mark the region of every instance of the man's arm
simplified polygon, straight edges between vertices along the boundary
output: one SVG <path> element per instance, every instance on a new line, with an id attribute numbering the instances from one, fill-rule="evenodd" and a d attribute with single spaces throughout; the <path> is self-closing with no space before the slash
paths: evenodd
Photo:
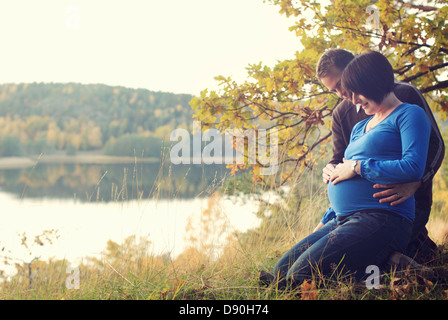
<path id="1" fill-rule="evenodd" d="M 336 165 L 342 162 L 343 160 L 345 150 L 349 142 L 350 133 L 354 125 L 353 121 L 349 121 L 345 118 L 347 109 L 348 108 L 352 107 L 348 101 L 343 101 L 333 110 L 332 119 L 331 132 L 332 130 L 332 157 L 327 165 L 323 169 L 322 175 L 323 181 L 326 185 L 329 181 L 330 176 Z"/>
<path id="2" fill-rule="evenodd" d="M 328 164 L 336 165 L 342 162 L 343 160 L 345 149 L 347 148 L 349 141 L 350 133 L 354 124 L 352 125 L 348 123 L 343 123 L 344 119 L 343 114 L 341 116 L 342 105 L 341 107 L 337 106 L 333 112 L 332 117 L 332 123 L 331 127 L 332 135 L 332 157 Z"/>

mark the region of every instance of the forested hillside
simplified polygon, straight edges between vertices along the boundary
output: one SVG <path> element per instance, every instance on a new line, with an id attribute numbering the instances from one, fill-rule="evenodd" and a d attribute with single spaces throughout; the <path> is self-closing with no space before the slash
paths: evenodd
<path id="1" fill-rule="evenodd" d="M 141 153 L 132 145 L 158 145 L 159 149 L 149 153 L 159 155 L 161 142 L 174 128 L 181 127 L 187 128 L 191 126 L 192 113 L 189 102 L 193 96 L 186 94 L 177 94 L 161 92 L 154 92 L 144 89 L 133 89 L 96 84 L 87 85 L 72 83 L 65 84 L 53 83 L 31 83 L 27 84 L 8 84 L 0 85 L 0 156 L 12 156 L 51 153 L 61 149 L 72 154 L 79 150 L 105 150 L 108 154 L 127 155 L 131 152 Z M 145 156 L 151 156 L 146 151 Z"/>

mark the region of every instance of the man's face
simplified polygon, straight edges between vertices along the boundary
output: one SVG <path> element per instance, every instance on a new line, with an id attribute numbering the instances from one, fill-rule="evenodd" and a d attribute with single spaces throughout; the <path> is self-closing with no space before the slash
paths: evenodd
<path id="1" fill-rule="evenodd" d="M 331 74 L 324 77 L 320 79 L 322 83 L 326 86 L 328 90 L 337 94 L 339 98 L 344 99 L 351 99 L 349 98 L 347 92 L 342 88 L 341 81 L 342 73 L 339 69 L 335 69 Z"/>

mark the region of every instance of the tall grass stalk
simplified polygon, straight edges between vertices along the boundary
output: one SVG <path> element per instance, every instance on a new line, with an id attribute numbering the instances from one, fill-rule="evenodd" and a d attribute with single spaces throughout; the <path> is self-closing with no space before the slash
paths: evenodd
<path id="1" fill-rule="evenodd" d="M 438 231 L 441 235 L 436 239 L 442 250 L 440 258 L 432 264 L 439 272 L 439 282 L 424 283 L 410 280 L 406 287 L 395 284 L 396 278 L 405 279 L 404 276 L 392 274 L 384 280 L 381 289 L 369 290 L 361 284 L 357 284 L 340 276 L 331 281 L 320 278 L 316 269 L 316 281 L 294 291 L 282 291 L 274 286 L 264 287 L 258 283 L 259 270 L 270 270 L 281 255 L 303 237 L 309 234 L 317 224 L 328 206 L 325 189 L 320 179 L 320 169 L 298 173 L 290 182 L 287 189 L 268 187 L 257 194 L 261 196 L 269 191 L 281 196 L 279 200 L 272 202 L 260 200 L 259 217 L 263 219 L 258 227 L 243 233 L 234 232 L 230 234 L 226 245 L 217 252 L 209 242 L 201 242 L 200 238 L 207 238 L 212 231 L 219 235 L 226 232 L 225 224 L 216 225 L 217 221 L 225 219 L 225 214 L 219 206 L 219 199 L 226 196 L 220 187 L 225 181 L 215 181 L 208 191 L 210 200 L 201 217 L 200 230 L 190 234 L 190 247 L 174 259 L 170 254 L 154 255 L 150 252 L 150 245 L 147 240 L 131 236 L 121 243 L 109 242 L 100 258 L 88 258 L 79 265 L 79 289 L 68 288 L 66 282 L 70 274 L 66 272 L 69 264 L 66 260 L 46 261 L 35 261 L 25 264 L 17 264 L 18 271 L 17 275 L 2 282 L 0 293 L 1 299 L 124 299 L 142 300 L 189 299 L 265 299 L 269 300 L 306 298 L 313 299 L 447 299 L 446 283 L 448 279 L 446 239 L 448 232 Z M 428 225 L 431 233 L 434 229 L 448 226 L 448 218 L 445 213 L 435 211 Z M 161 185 L 170 179 L 162 176 L 162 168 L 147 199 L 156 199 Z M 143 177 L 135 170 L 134 175 L 137 200 L 143 204 L 146 200 L 141 189 Z M 129 200 L 126 188 L 110 190 L 117 202 Z M 439 205 L 436 210 L 444 207 Z M 187 176 L 184 183 L 188 183 Z"/>

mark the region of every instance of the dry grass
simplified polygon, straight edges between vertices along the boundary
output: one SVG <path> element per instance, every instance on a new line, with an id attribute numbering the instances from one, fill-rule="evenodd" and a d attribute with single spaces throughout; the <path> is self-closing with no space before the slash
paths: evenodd
<path id="1" fill-rule="evenodd" d="M 233 234 L 218 256 L 211 245 L 198 242 L 196 231 L 191 234 L 191 247 L 174 259 L 169 256 L 154 256 L 149 253 L 147 241 L 131 237 L 119 244 L 110 241 L 101 259 L 89 259 L 75 268 L 79 279 L 79 288 L 74 288 L 70 281 L 75 274 L 67 261 L 36 261 L 18 266 L 19 272 L 13 278 L 3 282 L 0 299 L 86 299 L 105 300 L 109 299 L 156 300 L 280 300 L 301 299 L 382 300 L 387 299 L 438 300 L 447 298 L 448 271 L 447 267 L 448 255 L 448 218 L 439 202 L 427 226 L 431 236 L 441 248 L 441 254 L 428 264 L 437 272 L 437 279 L 428 279 L 412 272 L 394 272 L 383 277 L 380 289 L 367 289 L 365 284 L 354 283 L 349 277 L 329 281 L 316 276 L 315 282 L 305 283 L 295 291 L 280 291 L 273 287 L 260 286 L 258 280 L 259 270 L 270 270 L 282 254 L 300 239 L 310 233 L 319 220 L 327 205 L 325 191 L 316 176 L 310 176 L 305 179 L 306 183 L 296 183 L 294 188 L 282 198 L 282 203 L 264 204 L 258 213 L 265 218 L 259 228 L 243 233 Z M 215 227 L 224 214 L 217 207 L 219 193 L 209 200 L 209 207 L 204 210 L 202 220 L 203 231 L 225 232 L 225 228 Z"/>

